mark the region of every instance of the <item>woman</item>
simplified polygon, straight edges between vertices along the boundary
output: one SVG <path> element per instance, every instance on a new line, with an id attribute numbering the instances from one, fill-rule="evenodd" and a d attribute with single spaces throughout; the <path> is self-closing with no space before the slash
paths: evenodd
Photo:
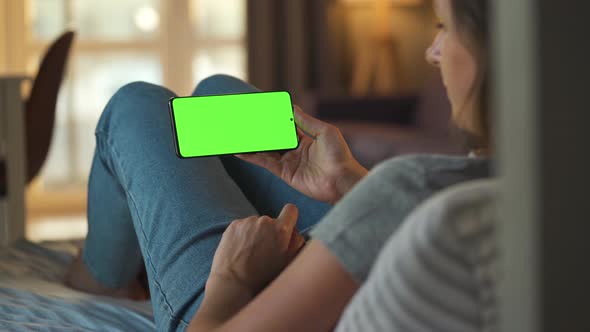
<path id="1" fill-rule="evenodd" d="M 184 160 L 175 158 L 166 106 L 167 100 L 174 95 L 166 89 L 143 83 L 133 83 L 120 89 L 107 105 L 96 129 L 97 146 L 89 182 L 89 231 L 81 259 L 74 263 L 67 282 L 74 287 L 92 292 L 129 296 L 135 288 L 134 281 L 143 261 L 147 271 L 155 319 L 159 330 L 223 331 L 328 331 L 334 327 L 347 303 L 366 277 L 373 262 L 385 242 L 411 210 L 432 194 L 453 184 L 489 175 L 489 130 L 485 108 L 487 26 L 484 0 L 434 0 L 441 22 L 440 31 L 427 54 L 429 62 L 440 68 L 453 109 L 453 122 L 477 141 L 470 157 L 412 156 L 388 160 L 368 172 L 354 159 L 337 128 L 313 118 L 296 108 L 295 119 L 299 129 L 300 147 L 284 154 L 265 153 Z M 253 87 L 227 76 L 214 76 L 198 84 L 195 95 L 256 91 Z M 312 238 L 306 246 L 300 234 L 321 220 L 311 233 Z"/>

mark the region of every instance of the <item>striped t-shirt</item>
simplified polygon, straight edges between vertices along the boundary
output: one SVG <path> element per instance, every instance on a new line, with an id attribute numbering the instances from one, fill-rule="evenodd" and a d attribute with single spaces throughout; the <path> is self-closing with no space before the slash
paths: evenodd
<path id="1" fill-rule="evenodd" d="M 496 273 L 497 251 L 494 238 L 496 189 L 492 181 L 479 181 L 460 185 L 435 196 L 411 214 L 398 231 L 392 235 L 381 252 L 367 280 L 355 295 L 343 314 L 336 331 L 340 332 L 359 331 L 367 332 L 392 331 L 488 332 L 497 330 L 497 305 L 495 295 L 497 277 Z"/>

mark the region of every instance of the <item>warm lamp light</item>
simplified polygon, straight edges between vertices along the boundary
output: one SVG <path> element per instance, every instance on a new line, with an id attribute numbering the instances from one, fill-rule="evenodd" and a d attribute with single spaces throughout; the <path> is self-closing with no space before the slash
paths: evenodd
<path id="1" fill-rule="evenodd" d="M 423 4 L 425 0 L 380 0 L 380 2 L 383 2 L 391 5 L 398 6 L 418 6 Z M 378 2 L 378 0 L 340 0 L 343 2 L 347 4 L 355 4 L 353 5 L 360 4 L 367 4 L 371 3 Z"/>
<path id="2" fill-rule="evenodd" d="M 353 94 L 358 95 L 365 95 L 372 92 L 383 95 L 394 93 L 397 79 L 397 48 L 392 38 L 392 33 L 391 28 L 393 7 L 405 7 L 418 6 L 423 4 L 425 0 L 340 0 L 348 5 L 366 5 L 371 7 L 373 13 L 372 18 L 371 31 L 366 34 L 366 39 L 362 41 L 358 48 L 354 63 L 351 89 Z"/>

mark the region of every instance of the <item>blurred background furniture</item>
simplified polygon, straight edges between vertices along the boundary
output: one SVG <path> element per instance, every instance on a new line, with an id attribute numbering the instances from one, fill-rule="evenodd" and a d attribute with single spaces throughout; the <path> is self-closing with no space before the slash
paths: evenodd
<path id="1" fill-rule="evenodd" d="M 29 97 L 25 103 L 25 125 L 24 129 L 26 138 L 26 183 L 28 183 L 37 175 L 47 156 L 53 132 L 58 93 L 62 82 L 69 53 L 74 36 L 74 32 L 68 31 L 55 40 L 44 56 L 33 84 Z M 6 191 L 5 165 L 0 162 L 0 193 Z"/>
<path id="2" fill-rule="evenodd" d="M 41 63 L 37 75 L 34 80 L 30 95 L 25 105 L 25 129 L 27 144 L 27 175 L 26 180 L 28 184 L 39 172 L 47 156 L 51 141 L 54 126 L 58 93 L 62 84 L 69 54 L 75 34 L 72 30 L 63 34 L 50 46 Z"/>
<path id="3" fill-rule="evenodd" d="M 14 76 L 0 76 L 0 174 L 3 179 L 2 186 L 0 186 L 0 247 L 5 246 L 24 236 L 24 227 L 25 209 L 24 202 L 25 166 L 24 120 L 22 109 L 21 86 L 24 77 Z"/>
<path id="4" fill-rule="evenodd" d="M 429 153 L 456 154 L 466 154 L 467 150 L 461 139 L 454 130 L 450 119 L 451 109 L 440 75 L 437 73 L 431 77 L 419 95 L 413 98 L 389 97 L 390 102 L 388 109 L 376 109 L 374 118 L 360 116 L 356 119 L 347 119 L 343 117 L 330 118 L 323 116 L 324 112 L 320 111 L 319 116 L 335 124 L 340 128 L 354 155 L 364 166 L 370 168 L 380 161 L 402 154 Z M 370 109 L 370 104 L 359 105 L 360 114 L 368 114 L 360 109 Z M 384 118 L 383 113 L 391 115 Z"/>
<path id="5" fill-rule="evenodd" d="M 322 120 L 335 124 L 342 132 L 354 155 L 364 166 L 370 168 L 379 162 L 394 156 L 403 154 L 422 153 L 465 154 L 467 150 L 461 140 L 452 127 L 450 119 L 451 109 L 440 74 L 434 73 L 419 94 L 406 96 L 400 95 L 356 97 L 352 96 L 318 97 L 307 97 L 303 103 L 304 109 L 309 110 Z"/>
<path id="6" fill-rule="evenodd" d="M 3 214 L 5 230 L 0 234 L 4 234 L 5 242 L 24 237 L 24 185 L 29 183 L 39 172 L 47 156 L 53 132 L 58 93 L 63 79 L 68 56 L 74 36 L 74 32 L 68 31 L 63 34 L 50 46 L 42 60 L 37 75 L 34 80 L 29 97 L 24 103 L 24 115 L 21 97 L 21 84 L 22 78 L 13 77 L 3 80 L 2 93 L 3 104 L 1 113 L 4 117 L 1 123 L 5 124 L 6 134 L 2 137 L 4 144 L 2 150 L 6 149 L 5 158 L 0 158 L 0 197 L 6 196 L 6 210 Z M 8 225 L 19 225 L 15 227 L 8 228 Z"/>

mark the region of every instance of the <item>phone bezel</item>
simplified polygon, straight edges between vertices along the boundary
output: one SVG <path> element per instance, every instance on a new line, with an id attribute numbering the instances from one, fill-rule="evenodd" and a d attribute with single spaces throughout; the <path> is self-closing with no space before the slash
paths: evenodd
<path id="1" fill-rule="evenodd" d="M 204 157 L 221 156 L 239 154 L 243 154 L 263 152 L 290 151 L 295 150 L 299 147 L 300 141 L 297 131 L 297 127 L 295 122 L 294 109 L 292 97 L 288 91 L 280 90 L 276 91 L 261 91 L 238 93 L 229 93 L 200 96 L 189 96 L 173 97 L 168 100 L 168 107 L 171 125 L 173 133 L 174 145 L 177 157 L 184 159 L 202 158 Z M 173 106 L 173 100 L 185 98 L 194 98 L 211 97 L 233 95 L 260 94 L 273 93 L 278 92 L 289 94 L 289 99 L 291 103 L 291 111 L 297 144 L 294 148 L 269 150 L 263 150 L 217 154 L 194 156 L 185 156 L 181 155 L 180 151 Z"/>

